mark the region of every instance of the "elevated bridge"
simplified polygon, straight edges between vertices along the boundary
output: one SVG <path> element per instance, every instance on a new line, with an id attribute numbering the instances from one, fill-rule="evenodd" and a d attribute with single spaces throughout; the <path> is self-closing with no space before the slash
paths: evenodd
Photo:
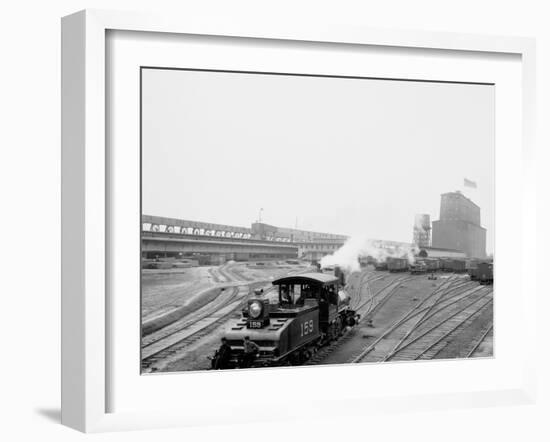
<path id="1" fill-rule="evenodd" d="M 143 258 L 190 256 L 203 255 L 218 256 L 222 259 L 244 260 L 255 259 L 281 259 L 296 258 L 319 259 L 326 254 L 333 253 L 346 242 L 347 236 L 277 227 L 261 223 L 253 223 L 250 228 L 170 218 L 143 215 L 141 234 L 142 254 Z"/>
<path id="2" fill-rule="evenodd" d="M 181 255 L 186 256 L 197 255 L 223 255 L 225 259 L 240 260 L 272 258 L 286 259 L 298 257 L 298 246 L 291 243 L 279 243 L 250 239 L 182 234 L 167 232 L 142 232 L 142 256 L 149 258 L 159 256 L 164 257 Z"/>

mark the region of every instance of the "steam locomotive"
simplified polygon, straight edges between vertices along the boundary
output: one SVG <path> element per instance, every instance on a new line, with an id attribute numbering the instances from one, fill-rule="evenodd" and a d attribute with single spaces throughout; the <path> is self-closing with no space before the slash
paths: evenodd
<path id="1" fill-rule="evenodd" d="M 342 273 L 336 271 L 337 276 L 324 273 L 309 273 L 281 278 L 272 282 L 278 291 L 278 303 L 271 304 L 259 295 L 247 301 L 247 307 L 243 309 L 241 318 L 230 325 L 224 335 L 231 349 L 229 356 L 220 364 L 218 351 L 212 358 L 212 368 L 232 368 L 243 367 L 244 338 L 248 336 L 250 340 L 259 346 L 259 350 L 249 367 L 261 367 L 304 364 L 321 346 L 340 337 L 346 327 L 353 327 L 359 319 L 359 315 L 350 306 L 350 296 L 343 288 L 344 282 Z"/>

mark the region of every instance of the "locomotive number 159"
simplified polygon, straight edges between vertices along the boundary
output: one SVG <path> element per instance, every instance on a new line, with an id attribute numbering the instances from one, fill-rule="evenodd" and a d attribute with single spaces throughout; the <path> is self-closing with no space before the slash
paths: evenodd
<path id="1" fill-rule="evenodd" d="M 314 331 L 314 325 L 313 320 L 310 320 L 300 324 L 301 330 L 301 337 L 302 337 L 311 333 Z"/>

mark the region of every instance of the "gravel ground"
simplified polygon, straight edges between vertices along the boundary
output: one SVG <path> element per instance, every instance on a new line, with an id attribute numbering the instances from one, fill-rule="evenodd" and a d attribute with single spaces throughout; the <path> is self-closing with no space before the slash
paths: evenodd
<path id="1" fill-rule="evenodd" d="M 193 306 L 198 308 L 202 305 L 200 299 L 191 299 L 209 288 L 220 287 L 235 281 L 249 282 L 268 279 L 286 275 L 291 271 L 295 271 L 298 266 L 280 265 L 256 266 L 245 263 L 231 263 L 223 266 L 208 266 L 180 269 L 169 269 L 159 270 L 143 269 L 141 278 L 142 290 L 142 316 L 144 321 L 189 303 L 193 301 Z M 221 269 L 233 277 L 229 282 L 224 278 L 217 281 L 214 270 Z"/>
<path id="2" fill-rule="evenodd" d="M 488 325 L 493 321 L 493 309 L 491 304 L 482 311 L 480 315 L 475 317 L 474 321 L 458 333 L 453 335 L 451 340 L 436 356 L 437 359 L 446 359 L 466 357 L 469 352 L 487 329 Z M 484 340 L 482 344 L 471 357 L 493 357 L 493 336 L 491 332 Z"/>
<path id="3" fill-rule="evenodd" d="M 323 364 L 340 364 L 345 363 L 378 338 L 388 327 L 399 319 L 411 308 L 427 296 L 449 275 L 444 273 L 436 281 L 428 280 L 426 275 L 416 275 L 413 280 L 402 283 L 400 288 L 379 311 L 373 318 L 372 327 L 363 323 L 351 331 L 351 338 L 321 362 Z M 435 359 L 446 359 L 464 357 L 487 328 L 492 321 L 493 312 L 491 303 L 466 329 L 452 335 L 447 346 L 436 355 Z M 375 345 L 377 349 L 390 351 L 400 339 L 400 335 L 392 334 Z M 377 291 L 400 275 L 388 273 L 384 279 L 372 283 L 372 290 Z M 481 353 L 481 346 L 475 357 L 492 355 L 492 340 L 488 337 L 482 346 L 485 353 Z M 374 272 L 380 274 L 385 272 Z"/>
<path id="4" fill-rule="evenodd" d="M 141 276 L 142 298 L 142 315 L 144 320 L 159 313 L 164 309 L 174 308 L 183 305 L 192 296 L 198 292 L 209 287 L 214 287 L 216 284 L 208 270 L 210 267 L 197 267 L 193 268 L 166 270 L 148 270 L 144 269 Z"/>
<path id="5" fill-rule="evenodd" d="M 256 281 L 268 281 L 287 275 L 292 272 L 309 270 L 305 267 L 282 264 L 270 264 L 262 266 L 257 266 L 252 263 L 231 263 L 218 267 L 202 267 L 173 270 L 145 270 L 142 274 L 142 308 L 144 320 L 160 315 L 169 310 L 186 305 L 182 310 L 184 315 L 189 307 L 198 308 L 206 304 L 213 295 L 210 293 L 196 295 L 209 288 L 222 287 L 229 284 L 234 285 L 238 280 L 243 284 L 250 284 Z M 219 344 L 220 339 L 225 331 L 225 326 L 221 326 L 216 330 L 190 346 L 180 359 L 168 365 L 163 371 L 180 371 L 199 370 L 208 368 L 210 363 L 206 356 L 212 355 Z M 232 281 L 218 282 L 211 272 L 221 268 L 226 275 L 232 276 Z M 239 313 L 230 318 L 235 319 L 239 317 Z M 269 287 L 271 283 L 266 283 L 265 288 Z M 277 296 L 273 293 L 270 297 Z"/>
<path id="6" fill-rule="evenodd" d="M 406 312 L 428 295 L 450 275 L 443 274 L 436 281 L 428 280 L 426 275 L 417 275 L 411 280 L 402 283 L 399 288 L 376 314 L 371 325 L 363 323 L 351 331 L 349 339 L 321 362 L 323 364 L 339 364 L 346 363 L 385 331 L 389 325 L 401 318 Z M 181 302 L 196 293 L 198 286 L 220 286 L 213 279 L 206 266 L 173 273 L 145 274 L 144 293 L 147 293 L 149 309 L 160 308 L 164 302 Z M 492 321 L 493 314 L 492 304 L 475 318 L 468 327 L 453 335 L 448 344 L 436 355 L 436 359 L 463 358 L 479 339 Z M 167 366 L 163 371 L 191 371 L 207 369 L 210 363 L 207 357 L 213 354 L 218 345 L 227 323 L 210 334 L 191 345 L 180 358 Z M 244 284 L 254 280 L 267 280 L 276 278 L 297 270 L 296 266 L 280 265 L 257 266 L 246 263 L 233 263 L 222 268 Z M 398 278 L 410 275 L 403 273 L 376 272 L 371 270 L 373 276 L 383 275 L 383 278 L 371 283 L 371 289 L 374 293 Z M 491 331 L 473 356 L 478 357 L 492 356 L 493 340 Z M 348 282 L 348 289 L 352 296 L 356 296 L 362 274 L 357 273 L 350 276 Z M 391 350 L 400 336 L 394 336 L 377 343 L 377 348 Z M 240 315 L 235 314 L 233 320 Z"/>
<path id="7" fill-rule="evenodd" d="M 477 358 L 482 357 L 494 357 L 493 343 L 494 345 L 493 331 L 490 331 L 474 353 L 471 357 Z"/>
<path id="8" fill-rule="evenodd" d="M 422 275 L 417 275 L 413 280 L 402 283 L 400 287 L 376 314 L 370 326 L 362 322 L 359 326 L 352 330 L 352 338 L 323 360 L 321 364 L 340 364 L 348 361 L 382 334 L 390 324 L 395 322 L 417 303 L 429 295 L 442 280 L 433 281 Z M 385 278 L 371 283 L 371 291 L 376 292 L 394 280 L 408 274 L 383 272 L 375 272 L 374 275 L 385 274 Z M 397 343 L 396 338 L 389 338 L 381 341 L 376 347 L 387 347 L 388 351 Z"/>

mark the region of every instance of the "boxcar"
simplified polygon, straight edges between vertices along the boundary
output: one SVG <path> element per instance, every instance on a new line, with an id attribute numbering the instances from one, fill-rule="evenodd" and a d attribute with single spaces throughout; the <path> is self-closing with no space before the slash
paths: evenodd
<path id="1" fill-rule="evenodd" d="M 421 260 L 417 260 L 413 265 L 412 263 L 409 267 L 411 275 L 412 274 L 419 274 L 426 273 L 428 268 L 427 264 L 425 262 Z"/>
<path id="2" fill-rule="evenodd" d="M 493 263 L 483 262 L 477 266 L 476 273 L 476 279 L 479 280 L 480 284 L 493 284 Z"/>
<path id="3" fill-rule="evenodd" d="M 380 271 L 387 270 L 388 270 L 388 265 L 386 261 L 380 261 L 375 264 L 375 269 Z"/>
<path id="4" fill-rule="evenodd" d="M 445 271 L 453 272 L 458 273 L 462 273 L 466 271 L 466 264 L 465 260 L 455 259 L 444 259 L 442 262 L 442 269 Z"/>
<path id="5" fill-rule="evenodd" d="M 391 257 L 387 259 L 387 267 L 390 272 L 396 272 L 407 271 L 409 268 L 409 263 L 407 258 L 397 258 Z"/>
<path id="6" fill-rule="evenodd" d="M 476 260 L 470 260 L 466 261 L 466 271 L 469 276 L 471 280 L 477 280 L 477 268 L 479 264 L 480 263 Z"/>
<path id="7" fill-rule="evenodd" d="M 451 264 L 451 271 L 458 273 L 461 273 L 466 271 L 466 264 L 464 260 L 456 259 L 450 260 Z"/>
<path id="8" fill-rule="evenodd" d="M 427 271 L 432 272 L 439 270 L 440 266 L 440 263 L 438 259 L 427 258 L 423 260 L 427 267 Z"/>

